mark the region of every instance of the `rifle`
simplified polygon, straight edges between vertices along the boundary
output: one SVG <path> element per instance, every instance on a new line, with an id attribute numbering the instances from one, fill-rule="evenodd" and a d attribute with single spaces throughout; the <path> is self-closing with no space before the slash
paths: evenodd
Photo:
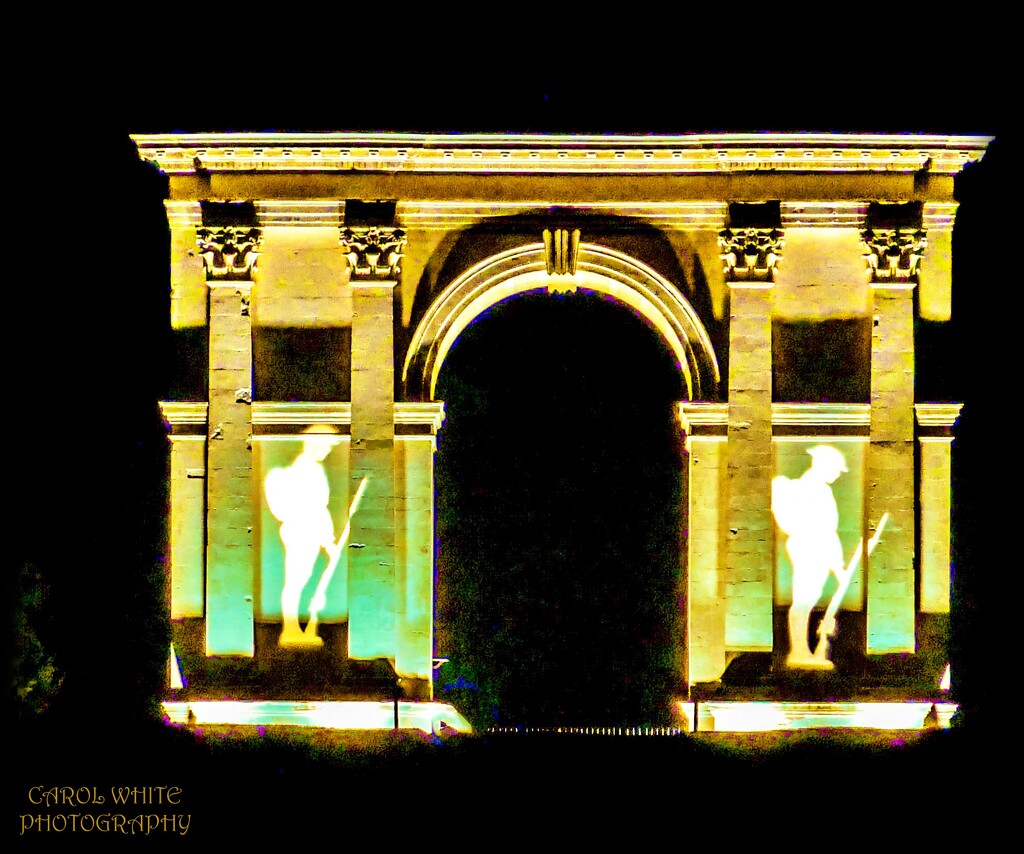
<path id="1" fill-rule="evenodd" d="M 836 627 L 835 615 L 852 579 L 853 575 L 861 560 L 864 550 L 862 539 L 854 552 L 846 569 L 837 576 L 839 585 L 832 597 L 822 620 L 817 629 L 818 641 L 813 654 L 814 658 L 824 660 L 829 638 L 835 633 Z M 875 532 L 868 542 L 866 552 L 870 555 L 879 541 L 889 517 L 887 512 L 881 516 Z"/>
<path id="2" fill-rule="evenodd" d="M 324 608 L 326 601 L 326 590 L 332 578 L 342 553 L 343 547 L 350 534 L 352 520 L 368 483 L 368 476 L 364 476 L 361 480 L 349 508 L 346 525 L 334 546 L 329 552 L 329 562 L 321 577 L 310 603 L 310 614 L 304 634 L 311 637 L 316 635 L 319 610 Z"/>

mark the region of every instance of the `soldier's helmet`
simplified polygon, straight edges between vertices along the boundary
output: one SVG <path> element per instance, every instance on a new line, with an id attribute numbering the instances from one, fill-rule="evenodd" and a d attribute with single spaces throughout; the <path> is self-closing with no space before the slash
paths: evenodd
<path id="1" fill-rule="evenodd" d="M 301 432 L 306 435 L 323 435 L 327 436 L 334 435 L 339 435 L 339 431 L 336 426 L 329 424 L 313 424 L 303 429 Z"/>
<path id="2" fill-rule="evenodd" d="M 327 456 L 334 447 L 341 443 L 341 439 L 338 428 L 329 424 L 314 424 L 304 429 L 301 434 L 307 449 L 314 453 L 315 457 L 322 460 Z"/>
<path id="3" fill-rule="evenodd" d="M 843 454 L 833 447 L 825 445 L 820 445 L 810 448 L 808 451 L 812 458 L 813 463 L 819 463 L 828 467 L 834 467 L 839 471 L 845 473 L 848 471 Z"/>

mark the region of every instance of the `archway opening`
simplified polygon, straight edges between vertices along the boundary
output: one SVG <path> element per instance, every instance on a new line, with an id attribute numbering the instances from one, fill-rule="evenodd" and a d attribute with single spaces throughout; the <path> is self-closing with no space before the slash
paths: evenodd
<path id="1" fill-rule="evenodd" d="M 451 659 L 438 674 L 437 696 L 455 698 L 477 725 L 628 725 L 667 722 L 671 697 L 680 689 L 683 649 L 681 563 L 684 492 L 682 440 L 674 405 L 687 394 L 678 364 L 663 338 L 631 310 L 602 295 L 582 290 L 571 294 L 526 293 L 498 303 L 466 328 L 443 362 L 436 393 L 448 412 L 436 459 L 438 539 L 437 652 Z"/>

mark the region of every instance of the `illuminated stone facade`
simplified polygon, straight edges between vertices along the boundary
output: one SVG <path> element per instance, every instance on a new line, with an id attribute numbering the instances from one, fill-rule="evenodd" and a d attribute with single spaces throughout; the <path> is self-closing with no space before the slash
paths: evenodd
<path id="1" fill-rule="evenodd" d="M 434 450 L 445 412 L 436 392 L 440 368 L 461 332 L 492 305 L 524 293 L 597 292 L 630 308 L 658 332 L 677 362 L 686 396 L 678 405 L 679 428 L 686 437 L 684 533 L 680 538 L 680 685 L 719 685 L 730 663 L 748 653 L 774 653 L 777 667 L 787 667 L 786 614 L 821 572 L 815 623 L 834 595 L 840 629 L 868 657 L 918 652 L 923 620 L 949 612 L 950 452 L 958 406 L 915 400 L 914 318 L 942 322 L 950 319 L 953 178 L 965 164 L 981 157 L 989 140 L 975 137 L 767 134 L 636 137 L 213 134 L 135 137 L 141 155 L 168 175 L 173 329 L 202 375 L 193 392 L 162 404 L 171 435 L 170 606 L 177 655 L 202 696 L 217 685 L 259 697 L 298 661 L 389 662 L 408 698 L 433 696 L 435 571 Z M 329 576 L 312 633 L 308 601 L 301 606 L 309 648 L 280 641 L 285 536 L 267 502 L 267 476 L 298 459 L 307 430 L 328 425 L 339 439 L 321 463 L 338 558 L 324 545 L 311 575 Z M 816 487 L 837 509 L 825 532 L 788 530 L 779 490 L 805 479 L 824 446 L 837 457 L 836 471 Z M 813 354 L 825 346 L 838 355 L 845 372 L 811 381 Z M 805 545 L 824 536 L 842 555 L 830 564 Z M 788 667 L 832 667 L 826 652 Z"/>

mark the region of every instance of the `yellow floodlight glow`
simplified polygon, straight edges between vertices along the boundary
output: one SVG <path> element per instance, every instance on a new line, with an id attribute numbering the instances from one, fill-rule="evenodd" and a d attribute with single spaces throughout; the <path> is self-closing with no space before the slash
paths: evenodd
<path id="1" fill-rule="evenodd" d="M 939 683 L 940 690 L 945 691 L 949 691 L 951 688 L 951 668 L 950 664 L 947 664 L 941 677 Z"/>
<path id="2" fill-rule="evenodd" d="M 695 725 L 696 717 L 696 704 L 692 702 L 681 701 L 677 701 L 678 716 L 682 725 L 681 729 L 687 732 L 692 732 L 696 729 Z"/>
<path id="3" fill-rule="evenodd" d="M 187 723 L 191 711 L 196 726 L 209 725 L 313 727 L 352 730 L 391 730 L 395 728 L 395 704 L 390 702 L 351 701 L 296 702 L 278 701 L 196 701 L 192 702 L 163 702 L 162 707 L 169 723 L 183 725 Z M 398 702 L 398 728 L 415 729 L 428 733 L 439 733 L 443 730 L 461 733 L 473 732 L 470 723 L 450 704 L 430 702 Z"/>

